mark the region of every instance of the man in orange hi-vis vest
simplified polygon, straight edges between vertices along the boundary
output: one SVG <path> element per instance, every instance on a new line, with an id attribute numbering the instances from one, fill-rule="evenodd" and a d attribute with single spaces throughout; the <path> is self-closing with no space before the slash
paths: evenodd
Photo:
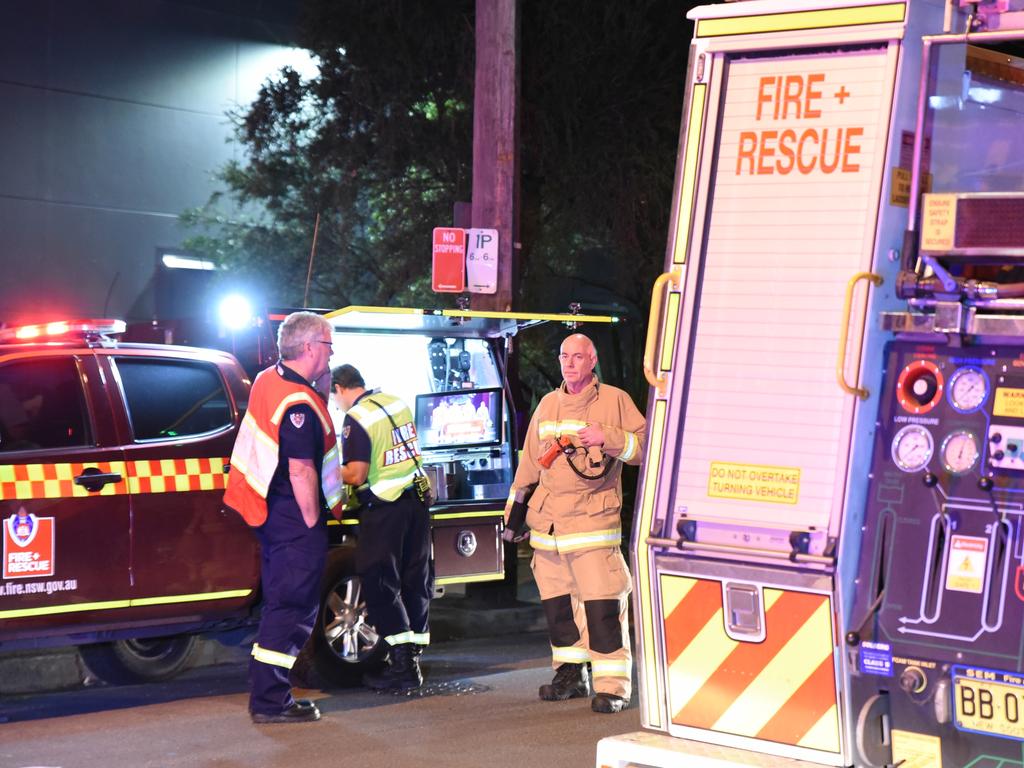
<path id="1" fill-rule="evenodd" d="M 323 317 L 309 312 L 295 312 L 285 319 L 278 331 L 279 363 L 259 373 L 251 388 L 248 409 L 236 439 L 224 501 L 254 527 L 260 541 L 263 602 L 257 641 L 252 648 L 250 712 L 254 723 L 303 722 L 318 720 L 321 714 L 313 702 L 293 699 L 287 674 L 312 631 L 318 610 L 319 587 L 327 550 L 326 511 L 340 512 L 343 489 L 335 431 L 324 400 L 311 384 L 328 375 L 332 347 L 331 326 Z"/>

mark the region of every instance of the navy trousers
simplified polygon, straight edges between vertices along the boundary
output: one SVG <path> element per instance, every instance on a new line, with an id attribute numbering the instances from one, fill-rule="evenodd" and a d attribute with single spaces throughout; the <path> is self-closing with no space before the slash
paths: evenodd
<path id="1" fill-rule="evenodd" d="M 405 642 L 427 644 L 429 604 L 432 594 L 433 580 L 430 556 L 430 537 L 429 510 L 412 492 L 408 492 L 394 502 L 369 505 L 361 514 L 356 561 L 370 621 L 391 646 Z"/>
<path id="2" fill-rule="evenodd" d="M 312 632 L 318 612 L 321 581 L 326 559 L 327 545 L 326 527 L 321 523 L 303 535 L 295 536 L 293 527 L 288 536 L 282 537 L 272 524 L 273 514 L 265 525 L 257 529 L 261 546 L 261 575 L 263 599 L 257 642 L 250 664 L 250 712 L 264 714 L 278 714 L 294 703 L 288 676 L 291 666 Z"/>

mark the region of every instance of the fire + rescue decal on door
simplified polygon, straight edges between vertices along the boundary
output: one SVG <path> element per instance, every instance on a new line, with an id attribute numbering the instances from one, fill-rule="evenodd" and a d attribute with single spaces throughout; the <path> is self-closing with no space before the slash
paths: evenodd
<path id="1" fill-rule="evenodd" d="M 29 578 L 54 575 L 54 551 L 55 523 L 52 517 L 38 518 L 21 507 L 3 523 L 3 568 L 2 575 L 4 579 Z"/>

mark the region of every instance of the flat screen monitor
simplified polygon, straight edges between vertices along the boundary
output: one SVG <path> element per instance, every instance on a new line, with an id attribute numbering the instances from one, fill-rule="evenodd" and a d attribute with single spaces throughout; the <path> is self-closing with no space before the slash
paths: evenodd
<path id="1" fill-rule="evenodd" d="M 416 396 L 416 430 L 421 450 L 466 448 L 499 445 L 501 440 L 503 411 L 501 388 L 457 390 L 420 395 Z"/>

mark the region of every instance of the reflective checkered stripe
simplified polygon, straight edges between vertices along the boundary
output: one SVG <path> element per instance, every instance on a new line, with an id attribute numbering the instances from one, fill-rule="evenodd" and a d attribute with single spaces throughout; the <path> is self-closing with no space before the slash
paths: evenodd
<path id="1" fill-rule="evenodd" d="M 827 594 L 763 588 L 765 639 L 746 643 L 732 638 L 724 632 L 722 582 L 661 574 L 661 589 L 669 712 L 674 724 L 835 753 L 841 750 L 834 660 L 831 600 Z"/>
<path id="2" fill-rule="evenodd" d="M 127 462 L 129 491 L 136 494 L 220 490 L 224 490 L 226 476 L 223 470 L 228 461 L 226 457 L 216 458 L 166 459 L 158 460 L 144 460 Z"/>
<path id="3" fill-rule="evenodd" d="M 102 473 L 116 473 L 126 477 L 125 462 L 91 462 L 87 463 L 42 464 L 0 465 L 0 500 L 22 500 L 89 496 L 94 495 L 117 495 L 127 493 L 127 487 L 124 481 L 106 484 L 100 491 L 91 493 L 85 488 L 74 483 L 74 478 L 82 474 L 87 468 L 93 468 Z"/>
<path id="4" fill-rule="evenodd" d="M 251 654 L 257 661 L 271 665 L 280 667 L 291 670 L 296 661 L 297 657 L 287 654 L 262 648 L 258 644 L 254 644 Z"/>
<path id="5" fill-rule="evenodd" d="M 225 475 L 223 470 L 227 458 L 196 458 L 130 461 L 40 464 L 18 464 L 0 465 L 0 500 L 22 500 L 120 495 L 128 493 L 155 493 L 218 490 L 225 488 Z M 83 475 L 87 469 L 94 469 L 103 474 L 121 474 L 121 481 L 107 483 L 99 491 L 90 491 L 74 482 L 74 478 Z"/>
<path id="6" fill-rule="evenodd" d="M 618 547 L 621 543 L 621 527 L 616 528 L 574 533 L 558 534 L 548 534 L 531 529 L 529 541 L 532 547 L 537 550 L 566 553 L 591 549 L 611 547 Z"/>
<path id="7" fill-rule="evenodd" d="M 419 633 L 411 631 L 406 631 L 388 636 L 384 638 L 389 645 L 394 646 L 405 643 L 412 643 L 425 646 L 430 644 L 430 636 L 429 632 L 423 633 Z"/>

